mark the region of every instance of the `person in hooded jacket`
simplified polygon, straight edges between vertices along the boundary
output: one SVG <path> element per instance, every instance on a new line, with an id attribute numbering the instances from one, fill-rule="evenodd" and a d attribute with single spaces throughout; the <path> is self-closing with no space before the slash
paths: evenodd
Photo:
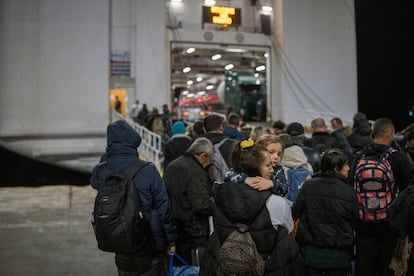
<path id="1" fill-rule="evenodd" d="M 249 139 L 238 143 L 234 145 L 231 156 L 231 162 L 234 172 L 226 174 L 225 182 L 215 185 L 213 193 L 215 201 L 215 205 L 213 218 L 215 230 L 209 239 L 206 253 L 200 267 L 200 275 L 228 275 L 219 268 L 219 254 L 220 246 L 231 232 L 238 228 L 239 223 L 247 225 L 258 251 L 265 261 L 264 275 L 304 275 L 304 264 L 298 246 L 289 233 L 293 227 L 290 209 L 284 199 L 277 195 L 272 195 L 270 191 L 258 191 L 255 186 L 251 186 L 243 181 L 245 177 L 241 174 L 246 174 L 250 177 L 261 176 L 269 179 L 273 173 L 273 169 L 269 151 L 262 145 L 254 145 L 253 139 Z"/>
<path id="2" fill-rule="evenodd" d="M 366 118 L 365 114 L 359 112 L 354 115 L 353 122 L 352 133 L 347 137 L 350 144 L 354 149 L 354 151 L 359 151 L 365 146 L 371 143 L 372 142 L 371 133 L 371 124 Z"/>
<path id="3" fill-rule="evenodd" d="M 163 182 L 155 165 L 151 163 L 147 163 L 135 176 L 133 180 L 141 205 L 142 210 L 146 219 L 150 221 L 152 236 L 148 243 L 136 253 L 129 255 L 115 253 L 115 262 L 120 276 L 151 275 L 167 275 L 166 256 L 175 253 L 176 228 L 172 223 L 168 195 Z M 107 130 L 107 142 L 106 153 L 100 160 L 105 161 L 110 171 L 114 173 L 120 173 L 124 172 L 135 162 L 139 159 L 137 150 L 142 140 L 139 134 L 124 120 L 117 120 L 108 125 Z M 94 167 L 91 178 L 91 183 L 92 187 L 98 190 L 104 183 L 103 174 L 99 168 L 103 167 L 99 164 Z"/>

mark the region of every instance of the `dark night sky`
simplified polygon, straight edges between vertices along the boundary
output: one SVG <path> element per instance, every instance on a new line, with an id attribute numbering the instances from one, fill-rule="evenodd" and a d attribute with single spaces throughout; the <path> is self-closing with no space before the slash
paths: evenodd
<path id="1" fill-rule="evenodd" d="M 414 53 L 413 39 L 414 35 L 414 1 L 408 0 L 404 1 L 400 0 L 391 1 L 379 0 L 355 0 L 357 44 L 358 90 L 358 107 L 359 111 L 366 113 L 368 118 L 372 120 L 381 117 L 388 117 L 394 122 L 397 131 L 414 122 L 414 115 L 409 113 L 410 109 L 414 114 Z"/>

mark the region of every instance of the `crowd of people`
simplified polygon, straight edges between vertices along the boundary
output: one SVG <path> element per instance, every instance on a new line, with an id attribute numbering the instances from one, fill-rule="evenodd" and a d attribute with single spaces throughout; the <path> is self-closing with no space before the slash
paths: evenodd
<path id="1" fill-rule="evenodd" d="M 168 255 L 178 254 L 189 263 L 200 267 L 200 275 L 227 275 L 220 266 L 219 247 L 239 224 L 247 225 L 257 248 L 265 264 L 263 275 L 356 275 L 360 276 L 393 275 L 414 275 L 414 256 L 411 252 L 414 236 L 414 208 L 413 204 L 414 180 L 414 124 L 396 133 L 393 122 L 386 118 L 378 118 L 372 125 L 363 113 L 359 112 L 354 115 L 352 128 L 344 127 L 341 119 L 337 117 L 331 119 L 330 129 L 323 118 L 314 118 L 310 123 L 310 134 L 306 133 L 303 125 L 298 122 L 275 121 L 269 129 L 254 130 L 250 133 L 243 133 L 240 124 L 240 115 L 233 113 L 229 114 L 226 121 L 222 116 L 212 114 L 193 124 L 189 130 L 182 121 L 169 122 L 169 138 L 165 141 L 164 168 L 162 176 L 151 166 L 136 177 L 135 185 L 139 195 L 149 212 L 154 211 L 157 219 L 152 221 L 157 247 L 153 256 L 138 254 L 128 259 L 117 254 L 116 261 L 120 275 L 153 275 L 154 271 L 159 271 L 157 275 L 168 275 L 167 261 Z M 386 155 L 393 178 L 394 192 L 386 219 L 376 220 L 367 220 L 361 216 L 361 203 L 355 183 L 356 168 L 362 157 L 376 157 Z M 125 151 L 114 150 L 114 144 L 108 144 L 106 156 L 110 170 L 122 172 L 133 159 L 139 158 L 136 151 L 141 138 L 133 140 L 123 137 L 120 142 Z M 221 157 L 228 167 L 222 178 L 214 177 L 212 170 L 213 164 Z M 120 134 L 131 135 L 128 125 L 115 122 L 108 127 L 108 138 L 116 127 Z M 100 180 L 98 172 L 94 170 L 91 181 L 97 187 Z M 153 117 L 167 118 L 168 108 L 160 114 L 153 110 Z M 136 114 L 136 122 L 149 126 L 142 118 L 149 117 Z M 133 263 L 134 270 L 126 272 L 124 268 L 127 261 Z M 130 153 L 129 157 L 124 156 L 127 148 Z M 148 184 L 142 185 L 141 178 Z"/>

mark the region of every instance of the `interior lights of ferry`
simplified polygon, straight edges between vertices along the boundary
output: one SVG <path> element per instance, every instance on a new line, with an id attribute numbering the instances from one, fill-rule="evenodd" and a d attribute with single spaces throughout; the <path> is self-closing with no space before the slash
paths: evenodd
<path id="1" fill-rule="evenodd" d="M 260 72 L 261 71 L 265 70 L 267 68 L 263 65 L 258 66 L 256 67 L 256 71 Z"/>
<path id="2" fill-rule="evenodd" d="M 194 52 L 195 52 L 196 49 L 193 47 L 189 47 L 191 48 L 186 49 L 186 53 L 189 54 L 190 54 Z"/>
<path id="3" fill-rule="evenodd" d="M 211 57 L 212 60 L 216 60 L 221 59 L 222 55 L 221 57 L 221 54 L 216 54 Z"/>
<path id="4" fill-rule="evenodd" d="M 234 68 L 234 65 L 232 64 L 229 64 L 225 65 L 224 69 L 226 70 L 230 70 Z"/>

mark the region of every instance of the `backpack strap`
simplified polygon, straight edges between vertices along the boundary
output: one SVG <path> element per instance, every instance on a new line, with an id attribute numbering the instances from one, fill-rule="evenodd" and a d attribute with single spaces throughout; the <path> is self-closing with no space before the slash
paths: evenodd
<path id="1" fill-rule="evenodd" d="M 357 166 L 361 158 L 362 158 L 364 154 L 361 149 L 360 151 L 355 151 L 351 157 L 350 156 L 349 164 L 350 170 L 348 176 L 348 182 L 352 185 L 354 185 L 354 179 L 356 171 Z"/>
<path id="2" fill-rule="evenodd" d="M 140 159 L 138 159 L 136 163 L 135 161 L 130 167 L 128 167 L 124 173 L 125 175 L 131 177 L 129 178 L 133 178 L 136 174 L 142 167 L 151 162 L 144 161 Z M 112 173 L 106 161 L 99 163 L 99 174 L 103 176 L 101 177 L 104 179 Z"/>
<path id="3" fill-rule="evenodd" d="M 220 147 L 230 138 L 226 137 L 219 142 L 215 144 L 214 145 L 217 150 L 220 150 Z"/>
<path id="4" fill-rule="evenodd" d="M 390 146 L 388 147 L 387 148 L 384 154 L 387 159 L 390 159 L 388 158 L 392 155 L 391 154 L 397 151 L 396 149 Z"/>
<path id="5" fill-rule="evenodd" d="M 104 179 L 111 174 L 111 172 L 108 166 L 107 161 L 105 161 L 101 162 L 98 166 L 98 174 L 102 176 L 102 179 Z"/>
<path id="6" fill-rule="evenodd" d="M 149 163 L 149 162 L 138 159 L 137 162 L 135 162 L 129 167 L 125 170 L 124 174 L 128 177 L 132 179 L 140 169 L 144 166 Z"/>
<path id="7" fill-rule="evenodd" d="M 388 160 L 388 162 L 391 168 L 391 172 L 393 176 L 394 174 L 394 173 L 392 169 L 391 164 L 389 163 L 389 159 L 392 153 L 396 152 L 398 150 L 389 145 L 386 150 L 383 156 L 384 158 Z M 391 184 L 392 195 L 393 199 L 396 197 L 399 192 L 397 185 L 395 185 L 395 179 L 392 180 L 394 180 Z"/>

